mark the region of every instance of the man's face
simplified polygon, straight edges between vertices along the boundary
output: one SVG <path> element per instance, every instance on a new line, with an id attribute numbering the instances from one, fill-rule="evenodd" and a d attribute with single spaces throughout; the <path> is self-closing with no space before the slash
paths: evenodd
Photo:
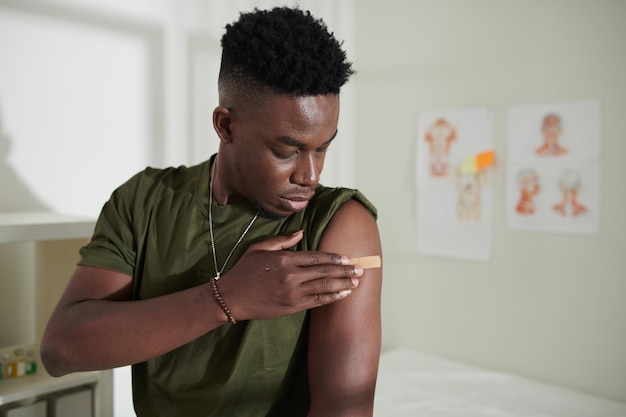
<path id="1" fill-rule="evenodd" d="M 294 97 L 283 95 L 273 95 L 256 105 L 249 105 L 231 109 L 231 141 L 229 152 L 232 158 L 235 175 L 230 181 L 231 193 L 253 201 L 267 216 L 274 217 L 286 216 L 304 209 L 313 194 L 323 167 L 326 151 L 337 132 L 339 109 L 339 99 L 337 95 Z"/>

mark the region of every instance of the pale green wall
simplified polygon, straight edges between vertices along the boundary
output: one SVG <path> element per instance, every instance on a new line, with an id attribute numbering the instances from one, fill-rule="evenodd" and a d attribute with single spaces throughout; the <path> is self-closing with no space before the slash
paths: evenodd
<path id="1" fill-rule="evenodd" d="M 626 401 L 626 220 L 624 208 L 626 141 L 626 2 L 619 0 L 548 0 L 544 1 L 466 0 L 410 0 L 364 1 L 357 1 L 357 172 L 358 185 L 378 207 L 385 254 L 384 311 L 384 346 L 389 347 L 402 345 L 480 365 L 513 372 Z M 415 175 L 416 117 L 420 111 L 487 105 L 495 110 L 496 153 L 503 159 L 506 154 L 506 110 L 509 105 L 599 98 L 602 108 L 601 225 L 599 235 L 584 236 L 508 231 L 505 214 L 505 163 L 495 169 L 492 260 L 482 263 L 416 255 Z"/>

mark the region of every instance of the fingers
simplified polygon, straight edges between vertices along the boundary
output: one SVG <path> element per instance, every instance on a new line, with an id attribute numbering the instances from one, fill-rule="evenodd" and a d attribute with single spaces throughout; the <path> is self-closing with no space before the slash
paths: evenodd
<path id="1" fill-rule="evenodd" d="M 314 251 L 306 251 L 304 252 L 299 252 L 296 256 L 298 266 L 311 266 L 328 264 L 349 266 L 350 260 L 347 256 L 343 256 L 336 254 Z"/>
<path id="2" fill-rule="evenodd" d="M 339 291 L 345 289 L 352 289 L 357 287 L 359 282 L 358 278 L 362 275 L 364 270 L 360 266 L 342 265 L 330 265 L 318 265 L 298 268 L 297 276 L 300 283 L 300 287 L 306 291 L 327 293 Z"/>
<path id="3" fill-rule="evenodd" d="M 329 271 L 324 271 L 323 273 L 329 272 L 327 276 L 319 277 L 320 271 L 319 267 L 313 267 L 307 268 L 314 278 L 303 282 L 300 287 L 302 293 L 301 300 L 306 304 L 306 308 L 313 308 L 332 303 L 340 300 L 350 295 L 353 289 L 357 288 L 359 284 L 359 278 L 363 273 L 363 269 L 358 266 L 344 266 L 340 268 L 342 276 L 338 277 L 333 276 L 334 274 Z"/>
<path id="4" fill-rule="evenodd" d="M 339 292 L 335 293 L 323 294 L 315 294 L 310 298 L 312 305 L 308 308 L 313 308 L 318 307 L 332 303 L 340 300 L 346 297 L 352 293 L 351 289 L 343 290 Z"/>
<path id="5" fill-rule="evenodd" d="M 250 246 L 246 253 L 228 274 L 241 277 L 248 284 L 240 286 L 246 290 L 236 290 L 239 295 L 247 294 L 241 298 L 248 300 L 239 306 L 242 317 L 259 318 L 269 318 L 317 307 L 339 301 L 349 296 L 359 286 L 359 279 L 364 273 L 363 265 L 353 265 L 347 256 L 319 251 L 285 251 L 300 242 L 303 237 L 303 232 L 299 231 L 287 236 L 276 236 Z"/>
<path id="6" fill-rule="evenodd" d="M 355 265 L 330 264 L 325 263 L 306 266 L 285 266 L 274 268 L 268 267 L 263 269 L 263 279 L 256 282 L 264 282 L 267 288 L 273 288 L 272 293 L 277 301 L 295 312 L 324 305 L 338 301 L 350 295 L 359 285 L 359 278 L 363 275 L 364 271 L 362 267 Z M 325 255 L 318 252 L 319 257 Z"/>

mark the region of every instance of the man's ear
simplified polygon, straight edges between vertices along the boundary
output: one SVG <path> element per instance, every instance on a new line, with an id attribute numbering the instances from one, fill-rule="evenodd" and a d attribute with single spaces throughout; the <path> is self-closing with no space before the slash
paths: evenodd
<path id="1" fill-rule="evenodd" d="M 230 111 L 229 109 L 223 106 L 219 106 L 214 109 L 213 114 L 213 124 L 214 128 L 218 135 L 222 143 L 230 143 L 232 140 L 231 123 L 232 121 Z"/>

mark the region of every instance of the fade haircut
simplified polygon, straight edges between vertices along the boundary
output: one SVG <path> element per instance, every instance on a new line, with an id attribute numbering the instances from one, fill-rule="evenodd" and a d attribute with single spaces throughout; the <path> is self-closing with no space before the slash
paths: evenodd
<path id="1" fill-rule="evenodd" d="M 221 40 L 222 57 L 218 82 L 220 92 L 224 89 L 249 96 L 266 93 L 280 93 L 298 96 L 307 96 L 333 94 L 339 94 L 340 89 L 354 72 L 341 43 L 337 41 L 321 19 L 316 19 L 307 11 L 296 8 L 278 7 L 270 10 L 260 10 L 255 8 L 253 12 L 240 14 L 239 20 L 226 26 L 226 31 Z"/>

